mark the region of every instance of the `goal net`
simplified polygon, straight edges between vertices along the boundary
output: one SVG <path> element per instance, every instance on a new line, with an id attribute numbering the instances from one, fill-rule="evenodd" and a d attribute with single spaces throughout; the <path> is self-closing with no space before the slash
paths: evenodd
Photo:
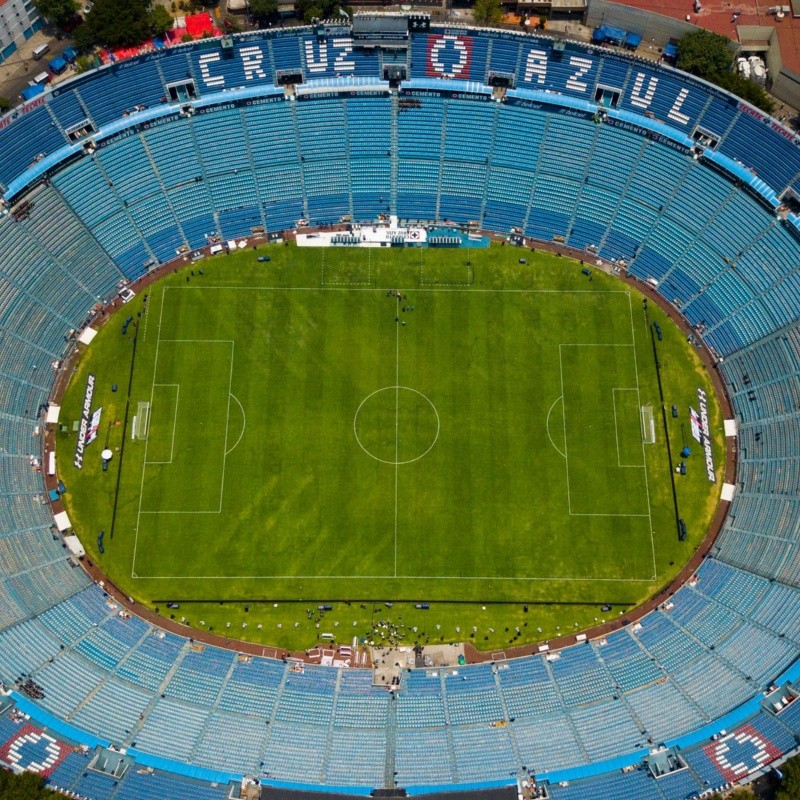
<path id="1" fill-rule="evenodd" d="M 654 414 L 652 405 L 641 406 L 642 433 L 644 443 L 650 444 L 655 443 L 656 439 Z"/>
<path id="2" fill-rule="evenodd" d="M 133 420 L 132 429 L 132 438 L 136 440 L 146 440 L 148 435 L 150 416 L 150 403 L 145 401 L 139 401 L 138 406 L 137 413 Z"/>

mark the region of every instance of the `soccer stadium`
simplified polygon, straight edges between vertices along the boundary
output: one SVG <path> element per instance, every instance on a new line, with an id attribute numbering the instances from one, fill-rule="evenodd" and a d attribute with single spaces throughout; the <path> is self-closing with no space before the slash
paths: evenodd
<path id="1" fill-rule="evenodd" d="M 359 15 L 309 26 L 202 39 L 110 64 L 59 84 L 0 119 L 0 503 L 0 764 L 37 773 L 69 796 L 94 800 L 438 796 L 504 798 L 689 800 L 778 769 L 800 741 L 800 137 L 745 102 L 667 65 L 561 37 L 438 25 L 423 15 Z"/>

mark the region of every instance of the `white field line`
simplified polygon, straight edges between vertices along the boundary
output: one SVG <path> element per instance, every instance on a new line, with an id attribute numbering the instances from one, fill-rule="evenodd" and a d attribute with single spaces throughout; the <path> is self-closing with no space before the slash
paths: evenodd
<path id="1" fill-rule="evenodd" d="M 138 505 L 131 571 L 132 569 L 132 577 L 136 576 L 135 567 L 138 543 L 138 539 L 142 510 L 142 501 L 147 461 L 147 454 L 149 442 L 149 436 L 145 443 L 145 451 L 143 461 Z M 153 374 L 151 385 L 150 406 L 152 410 L 152 404 L 156 379 L 156 373 L 160 340 L 160 335 L 166 289 L 163 289 L 161 296 L 161 302 L 157 334 L 156 352 L 154 357 Z"/>
<path id="2" fill-rule="evenodd" d="M 623 464 L 621 461 L 621 456 L 619 442 L 619 431 L 618 418 L 616 408 L 616 392 L 637 392 L 637 400 L 638 398 L 638 392 L 636 387 L 614 387 L 612 390 L 612 403 L 614 415 L 615 435 L 617 454 L 618 467 L 623 468 L 645 468 L 646 464 Z M 639 426 L 641 432 L 641 422 Z"/>
<path id="3" fill-rule="evenodd" d="M 168 461 L 146 461 L 145 464 L 169 464 L 173 463 L 174 457 L 174 448 L 179 400 L 180 384 L 154 384 L 153 389 L 157 386 L 164 387 L 176 387 L 176 393 L 173 420 L 171 446 L 170 453 L 170 457 Z M 151 420 L 152 418 L 152 405 L 151 407 Z"/>
<path id="4" fill-rule="evenodd" d="M 642 462 L 645 466 L 644 471 L 648 513 L 650 520 L 649 526 L 653 567 L 653 579 L 657 580 L 657 568 L 652 518 L 652 512 L 650 499 L 649 484 L 644 439 L 642 436 Z M 635 332 L 633 316 L 631 295 L 628 291 L 629 312 L 632 341 L 634 348 L 634 362 L 636 378 L 637 407 L 641 408 L 641 400 L 639 374 L 635 346 Z"/>

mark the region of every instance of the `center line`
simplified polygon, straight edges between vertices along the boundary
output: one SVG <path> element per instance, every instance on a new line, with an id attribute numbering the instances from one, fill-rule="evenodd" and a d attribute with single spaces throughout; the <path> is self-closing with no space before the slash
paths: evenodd
<path id="1" fill-rule="evenodd" d="M 395 480 L 394 503 L 394 575 L 397 576 L 397 541 L 398 519 L 398 489 L 399 467 L 399 393 L 400 389 L 399 380 L 399 331 L 400 325 L 399 320 L 399 313 L 400 297 L 397 298 L 396 317 L 396 378 L 395 382 L 396 396 L 395 433 Z"/>

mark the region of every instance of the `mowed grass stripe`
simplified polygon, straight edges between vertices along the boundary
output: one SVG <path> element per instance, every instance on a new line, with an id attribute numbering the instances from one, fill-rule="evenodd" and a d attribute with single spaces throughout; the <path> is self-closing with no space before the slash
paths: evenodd
<path id="1" fill-rule="evenodd" d="M 394 336 L 394 316 L 388 317 L 389 306 L 379 307 L 376 295 L 366 299 L 348 294 L 299 296 L 286 292 L 249 297 L 254 307 L 244 314 L 242 294 L 221 289 L 202 293 L 170 293 L 183 298 L 175 314 L 193 331 L 202 323 L 209 329 L 236 337 L 239 344 L 232 388 L 243 409 L 249 427 L 228 459 L 233 480 L 225 493 L 224 520 L 192 519 L 188 537 L 178 531 L 169 536 L 177 551 L 195 549 L 184 557 L 168 554 L 166 561 L 147 573 L 137 557 L 137 572 L 142 575 L 209 574 L 209 561 L 203 542 L 216 541 L 221 524 L 229 535 L 213 568 L 230 575 L 347 574 L 390 574 L 391 502 L 389 484 L 372 459 L 363 459 L 356 450 L 351 423 L 363 391 L 375 381 L 389 383 L 392 371 L 372 334 L 382 326 Z M 158 542 L 166 533 L 164 520 L 140 521 L 140 545 L 147 538 Z M 196 363 L 191 371 L 207 380 L 212 365 Z M 349 529 L 346 547 L 341 540 L 343 527 Z M 347 369 L 329 369 L 333 364 L 350 365 Z M 240 312 L 232 318 L 227 312 L 232 306 Z M 194 294 L 208 299 L 201 305 Z"/>
<path id="2" fill-rule="evenodd" d="M 140 543 L 169 540 L 181 545 L 150 573 L 137 563 L 138 575 L 209 575 L 204 541 L 216 542 L 221 524 L 236 538 L 221 552 L 213 570 L 236 576 L 301 575 L 406 575 L 478 577 L 584 577 L 592 574 L 590 551 L 604 535 L 596 522 L 588 536 L 584 521 L 563 518 L 570 513 L 566 483 L 557 466 L 561 457 L 546 443 L 547 400 L 558 392 L 551 351 L 535 335 L 503 336 L 509 330 L 525 331 L 530 318 L 540 325 L 556 325 L 551 297 L 541 294 L 465 293 L 424 293 L 404 289 L 401 303 L 379 291 L 298 294 L 286 291 L 247 295 L 222 289 L 170 293 L 170 335 L 198 336 L 207 331 L 239 341 L 234 390 L 252 427 L 232 457 L 232 464 L 245 462 L 242 479 L 225 502 L 225 520 L 193 518 L 189 534 L 167 533 L 165 520 L 139 520 Z M 402 465 L 397 476 L 397 564 L 393 565 L 395 500 L 392 490 L 393 471 L 357 446 L 351 426 L 355 412 L 366 396 L 395 384 L 395 352 L 399 353 L 399 380 L 429 398 L 444 422 L 434 449 L 438 465 L 433 473 L 423 465 Z M 572 338 L 600 337 L 601 307 L 595 295 L 574 296 L 571 313 L 559 312 Z M 392 455 L 394 402 L 376 421 L 365 448 Z M 404 416 L 398 435 L 398 453 L 415 444 L 414 418 Z M 192 489 L 183 486 L 181 511 L 212 509 L 191 505 Z M 188 370 L 210 381 L 209 367 L 196 362 Z M 562 551 L 585 553 L 579 567 L 564 559 Z M 251 539 L 255 530 L 264 547 L 239 547 Z M 594 361 L 574 374 L 584 377 L 595 370 Z M 166 492 L 179 488 L 167 483 L 158 486 Z M 204 475 L 214 475 L 213 465 L 207 462 Z M 239 485 L 252 485 L 249 498 Z M 180 347 L 201 346 L 190 339 Z M 160 347 L 175 346 L 169 338 Z"/>
<path id="3" fill-rule="evenodd" d="M 138 341 L 131 402 L 151 399 L 157 345 L 173 339 L 223 339 L 235 342 L 222 514 L 144 514 L 146 545 L 136 557 L 136 580 L 130 581 L 144 453 L 143 442 L 126 443 L 115 534 L 100 556 L 91 532 L 108 528 L 118 459 L 105 474 L 91 452 L 82 473 L 69 469 L 70 457 L 59 454 L 68 510 L 90 554 L 139 600 L 169 597 L 220 598 L 317 598 L 580 602 L 636 602 L 657 589 L 693 550 L 714 507 L 704 475 L 693 459 L 677 487 L 691 538 L 680 544 L 675 534 L 663 442 L 644 448 L 653 506 L 652 545 L 647 518 L 570 516 L 564 455 L 564 417 L 558 345 L 605 343 L 630 345 L 635 336 L 642 404 L 658 398 L 648 332 L 635 294 L 632 315 L 627 286 L 594 270 L 590 281 L 576 262 L 536 253 L 521 267 L 518 249 L 495 247 L 485 251 L 425 251 L 426 271 L 440 279 L 464 276 L 468 256 L 474 271 L 472 287 L 419 286 L 419 253 L 394 248 L 369 252 L 370 286 L 322 287 L 321 251 L 269 246 L 270 263 L 258 263 L 252 250 L 217 258 L 178 271 L 150 290 L 148 333 Z M 396 469 L 363 452 L 354 435 L 354 412 L 370 393 L 395 384 L 395 342 L 399 342 L 399 382 L 421 392 L 434 403 L 441 422 L 440 438 L 424 458 Z M 62 418 L 75 419 L 87 370 L 98 375 L 97 401 L 110 421 L 108 445 L 118 447 L 134 330 L 120 337 L 121 322 L 114 317 L 89 348 L 62 403 Z M 665 334 L 660 356 L 667 399 L 683 410 L 709 382 L 683 336 L 651 307 Z M 398 456 L 413 456 L 432 428 L 431 416 L 404 389 L 398 416 Z M 328 250 L 325 261 L 342 279 L 362 281 L 365 251 Z M 637 393 L 612 390 L 637 386 L 634 379 L 605 387 L 610 427 L 600 454 L 618 464 L 612 396 L 625 403 Z M 629 409 L 618 446 L 633 458 L 640 435 L 638 412 Z M 393 425 L 373 409 L 371 441 L 394 452 Z M 597 382 L 597 363 L 585 363 L 571 376 L 577 390 Z M 199 416 L 187 405 L 182 379 L 158 374 L 158 383 L 181 383 L 179 407 L 200 431 Z M 581 441 L 570 448 L 569 459 L 595 459 L 596 444 Z M 400 288 L 413 308 L 395 322 L 397 303 L 385 292 Z M 159 451 L 169 452 L 168 426 L 153 420 Z M 213 382 L 214 364 L 201 358 L 190 372 Z M 394 561 L 395 471 L 397 475 L 397 580 Z M 187 480 L 179 492 L 210 499 Z M 680 445 L 680 418 L 669 428 L 674 447 Z M 719 409 L 711 410 L 719 454 Z M 124 312 L 143 310 L 142 292 Z M 74 449 L 74 437 L 60 433 L 59 442 Z M 157 326 L 161 292 L 165 291 L 165 313 Z M 211 420 L 224 438 L 225 418 Z M 660 581 L 653 581 L 654 556 Z"/>
<path id="4" fill-rule="evenodd" d="M 229 409 L 229 387 L 235 343 L 227 341 L 161 341 L 159 347 L 151 412 L 151 424 L 141 499 L 141 514 L 190 513 L 220 513 L 222 509 L 227 428 Z M 183 388 L 183 405 L 175 407 L 172 403 L 164 403 L 163 384 L 169 381 Z M 171 458 L 155 458 L 166 454 Z"/>

